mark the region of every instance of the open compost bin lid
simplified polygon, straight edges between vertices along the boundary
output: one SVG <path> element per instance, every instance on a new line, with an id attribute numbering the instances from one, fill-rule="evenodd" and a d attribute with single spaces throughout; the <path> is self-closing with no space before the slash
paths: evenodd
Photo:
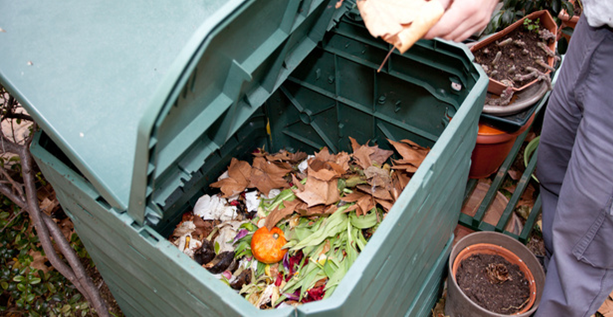
<path id="1" fill-rule="evenodd" d="M 314 0 L 294 1 L 279 0 L 147 1 L 50 1 L 3 1 L 0 6 L 3 17 L 0 23 L 0 81 L 22 104 L 35 120 L 112 207 L 127 211 L 138 223 L 156 223 L 163 215 L 163 204 L 172 191 L 188 182 L 208 155 L 219 148 L 272 93 L 313 48 L 344 10 L 334 8 L 335 1 Z M 213 138 L 204 132 L 215 129 Z"/>

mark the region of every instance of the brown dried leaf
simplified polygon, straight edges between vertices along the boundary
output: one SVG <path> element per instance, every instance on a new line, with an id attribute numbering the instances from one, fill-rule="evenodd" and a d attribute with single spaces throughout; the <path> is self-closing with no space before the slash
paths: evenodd
<path id="1" fill-rule="evenodd" d="M 518 181 L 521 177 L 523 173 L 524 172 L 512 168 L 508 170 L 508 174 L 513 180 Z"/>
<path id="2" fill-rule="evenodd" d="M 333 179 L 329 181 L 323 181 L 309 175 L 308 177 L 303 191 L 295 190 L 296 195 L 310 207 L 321 204 L 328 205 L 332 204 L 338 201 L 340 197 L 337 186 L 337 180 Z"/>
<path id="3" fill-rule="evenodd" d="M 265 156 L 267 160 L 272 161 L 286 161 L 292 163 L 297 163 L 303 160 L 308 156 L 305 152 L 301 152 L 299 151 L 295 153 L 290 152 L 285 150 L 281 150 L 275 154 L 268 154 Z"/>
<path id="4" fill-rule="evenodd" d="M 36 270 L 34 271 L 38 276 L 38 270 L 42 270 L 45 274 L 54 268 L 50 266 L 45 265 L 48 261 L 47 257 L 41 254 L 41 252 L 30 249 L 31 250 L 27 253 L 32 257 L 32 261 L 29 266 Z"/>
<path id="5" fill-rule="evenodd" d="M 329 181 L 336 178 L 340 177 L 344 171 L 341 171 L 333 169 L 330 164 L 338 165 L 334 163 L 322 161 L 316 158 L 311 160 L 307 170 L 308 177 L 313 177 L 323 181 Z"/>
<path id="6" fill-rule="evenodd" d="M 40 210 L 46 214 L 51 215 L 54 210 L 59 206 L 59 204 L 58 200 L 53 197 L 51 199 L 48 197 L 46 197 L 41 201 L 40 206 Z"/>
<path id="7" fill-rule="evenodd" d="M 394 196 L 394 201 L 398 199 L 399 196 L 404 189 L 406 187 L 410 180 L 410 176 L 402 171 L 395 171 L 392 175 L 392 183 L 393 185 L 392 196 Z"/>
<path id="8" fill-rule="evenodd" d="M 375 200 L 379 205 L 383 207 L 383 209 L 387 212 L 392 209 L 393 203 L 392 201 L 391 201 L 379 199 L 375 199 Z"/>
<path id="9" fill-rule="evenodd" d="M 522 206 L 528 206 L 531 210 L 534 206 L 535 200 L 534 196 L 535 188 L 531 185 L 533 184 L 529 184 L 526 188 L 519 201 L 517 204 L 517 207 Z"/>
<path id="10" fill-rule="evenodd" d="M 350 137 L 352 149 L 353 149 L 353 156 L 356 160 L 359 165 L 364 169 L 374 164 L 382 166 L 389 158 L 394 153 L 393 151 L 381 149 L 376 145 L 375 146 L 361 145 L 354 139 Z"/>
<path id="11" fill-rule="evenodd" d="M 295 185 L 299 191 L 303 191 L 305 190 L 305 186 L 298 180 L 296 176 L 292 173 L 291 175 L 292 177 L 292 181 L 293 185 Z"/>
<path id="12" fill-rule="evenodd" d="M 352 149 L 353 152 L 357 151 L 362 145 L 357 142 L 358 141 L 351 137 L 349 137 L 351 143 Z"/>
<path id="13" fill-rule="evenodd" d="M 364 193 L 359 191 L 353 191 L 353 192 L 342 197 L 342 200 L 346 202 L 357 202 L 358 200 L 364 196 L 366 196 L 368 195 Z"/>
<path id="14" fill-rule="evenodd" d="M 376 151 L 371 147 L 366 146 L 362 146 L 353 152 L 353 157 L 358 165 L 363 169 L 365 169 L 372 165 L 372 161 L 370 157 L 370 155 L 374 153 Z"/>
<path id="15" fill-rule="evenodd" d="M 380 187 L 374 187 L 366 185 L 358 185 L 357 188 L 371 195 L 375 198 L 377 198 L 387 200 L 391 200 L 393 199 L 390 193 L 390 191 Z"/>
<path id="16" fill-rule="evenodd" d="M 196 227 L 196 228 L 192 233 L 193 236 L 197 236 L 204 237 L 208 236 L 212 231 L 214 227 L 214 225 L 212 221 L 206 221 L 204 220 L 200 217 L 193 217 L 192 221 Z"/>
<path id="17" fill-rule="evenodd" d="M 58 226 L 60 229 L 65 238 L 69 241 L 71 241 L 72 234 L 75 233 L 74 229 L 74 225 L 72 221 L 68 218 L 65 218 L 58 222 Z"/>
<path id="18" fill-rule="evenodd" d="M 249 180 L 250 182 L 248 186 L 250 188 L 257 188 L 262 194 L 268 195 L 271 189 L 277 188 L 280 189 L 290 187 L 284 177 L 286 174 L 292 171 L 291 167 L 289 164 L 281 162 L 270 162 L 261 157 L 254 157 L 253 166 Z"/>
<path id="19" fill-rule="evenodd" d="M 233 196 L 242 192 L 246 189 L 249 184 L 249 179 L 251 175 L 251 171 L 252 169 L 248 162 L 244 161 L 240 161 L 235 158 L 232 158 L 230 165 L 228 168 L 228 178 L 225 178 L 211 184 L 210 186 L 214 188 L 220 188 L 223 197 L 228 197 Z"/>
<path id="20" fill-rule="evenodd" d="M 320 152 L 316 153 L 314 158 L 311 160 L 320 160 L 318 161 L 329 163 L 332 168 L 340 174 L 349 169 L 349 162 L 351 158 L 349 154 L 345 152 L 341 152 L 335 155 L 334 154 L 330 154 L 328 148 L 324 147 Z"/>
<path id="21" fill-rule="evenodd" d="M 306 217 L 314 216 L 319 215 L 327 215 L 331 214 L 337 210 L 337 207 L 334 205 L 327 206 L 323 205 L 319 205 L 310 207 L 298 210 L 298 212 L 301 216 Z"/>
<path id="22" fill-rule="evenodd" d="M 356 204 L 348 208 L 346 212 L 356 210 L 356 215 L 361 216 L 359 215 L 364 215 L 373 208 L 376 207 L 372 196 L 363 192 L 359 191 L 355 191 L 352 193 L 344 196 L 341 200 L 348 202 L 356 202 Z"/>
<path id="23" fill-rule="evenodd" d="M 377 187 L 381 187 L 387 190 L 392 190 L 392 179 L 388 171 L 382 168 L 374 166 L 370 166 L 364 170 L 364 174 L 367 178 L 372 186 Z"/>
<path id="24" fill-rule="evenodd" d="M 280 209 L 278 207 L 272 210 L 266 218 L 265 221 L 265 225 L 270 231 L 280 221 L 285 218 L 293 214 L 299 204 L 304 203 L 298 199 L 294 199 L 290 201 L 284 201 L 283 204 L 284 208 Z"/>
<path id="25" fill-rule="evenodd" d="M 391 167 L 396 170 L 405 171 L 408 173 L 414 173 L 417 171 L 418 167 L 412 164 L 398 164 L 398 161 L 394 160 L 393 163 L 395 164 Z"/>
<path id="26" fill-rule="evenodd" d="M 314 155 L 316 159 L 318 159 L 325 162 L 328 161 L 334 161 L 336 160 L 336 156 L 332 154 L 329 153 L 329 149 L 326 147 L 324 147 L 318 152 Z"/>
<path id="27" fill-rule="evenodd" d="M 369 195 L 365 195 L 359 199 L 358 200 L 356 204 L 358 205 L 358 209 L 356 211 L 356 215 L 361 216 L 361 215 L 365 215 L 371 210 L 375 207 L 375 203 L 373 197 Z"/>
<path id="28" fill-rule="evenodd" d="M 402 160 L 396 160 L 395 163 L 402 165 L 407 164 L 411 164 L 418 167 L 423 161 L 430 150 L 426 148 L 422 147 L 411 141 L 405 139 L 400 142 L 396 142 L 388 139 L 388 140 L 394 147 L 398 153 L 402 156 Z"/>
<path id="29" fill-rule="evenodd" d="M 351 159 L 351 157 L 348 153 L 344 152 L 340 152 L 335 156 L 335 160 L 333 163 L 337 164 L 343 171 L 346 171 L 350 169 L 349 163 Z"/>

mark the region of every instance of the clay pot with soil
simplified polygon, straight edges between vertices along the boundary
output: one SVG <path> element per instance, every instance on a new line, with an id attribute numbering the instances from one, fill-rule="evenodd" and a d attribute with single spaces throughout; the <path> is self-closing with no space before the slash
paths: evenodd
<path id="1" fill-rule="evenodd" d="M 539 262 L 527 247 L 507 235 L 495 232 L 475 232 L 459 240 L 452 250 L 448 264 L 450 275 L 448 279 L 448 293 L 445 308 L 445 314 L 452 317 L 457 316 L 530 316 L 536 311 L 544 287 L 545 274 Z"/>
<path id="2" fill-rule="evenodd" d="M 514 94 L 527 88 L 541 80 L 550 81 L 549 74 L 553 71 L 556 58 L 555 52 L 557 25 L 547 10 L 540 10 L 532 13 L 517 21 L 501 31 L 494 34 L 473 45 L 470 49 L 475 57 L 475 61 L 481 65 L 491 79 L 487 91 L 501 98 L 491 98 L 490 104 L 503 106 L 509 103 Z"/>

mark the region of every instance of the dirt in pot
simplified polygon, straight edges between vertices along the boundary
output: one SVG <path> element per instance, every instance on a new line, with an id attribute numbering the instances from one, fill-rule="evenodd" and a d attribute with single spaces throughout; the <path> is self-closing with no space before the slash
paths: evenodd
<path id="1" fill-rule="evenodd" d="M 555 56 L 555 54 L 548 46 L 549 41 L 555 41 L 555 35 L 541 25 L 538 19 L 534 21 L 526 19 L 523 25 L 517 28 L 499 40 L 491 43 L 484 47 L 474 52 L 475 59 L 483 68 L 489 77 L 501 82 L 507 86 L 511 86 L 517 88 L 521 87 L 538 78 L 549 70 L 555 70 L 547 64 L 548 56 Z"/>
<path id="2" fill-rule="evenodd" d="M 462 261 L 456 274 L 456 280 L 460 288 L 471 300 L 487 310 L 501 314 L 513 314 L 519 312 L 529 301 L 530 292 L 529 283 L 517 265 L 512 264 L 501 256 L 488 254 L 476 254 Z"/>

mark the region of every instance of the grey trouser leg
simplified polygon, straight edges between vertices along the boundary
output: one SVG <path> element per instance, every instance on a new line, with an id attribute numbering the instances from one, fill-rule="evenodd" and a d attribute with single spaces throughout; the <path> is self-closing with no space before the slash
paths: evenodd
<path id="1" fill-rule="evenodd" d="M 597 310 L 613 289 L 613 51 L 613 32 L 608 29 L 596 29 L 589 27 L 583 16 L 575 29 L 559 77 L 547 107 L 538 151 L 537 176 L 541 184 L 541 193 L 543 204 L 543 232 L 548 253 L 550 257 L 543 296 L 536 316 L 589 316 Z"/>

